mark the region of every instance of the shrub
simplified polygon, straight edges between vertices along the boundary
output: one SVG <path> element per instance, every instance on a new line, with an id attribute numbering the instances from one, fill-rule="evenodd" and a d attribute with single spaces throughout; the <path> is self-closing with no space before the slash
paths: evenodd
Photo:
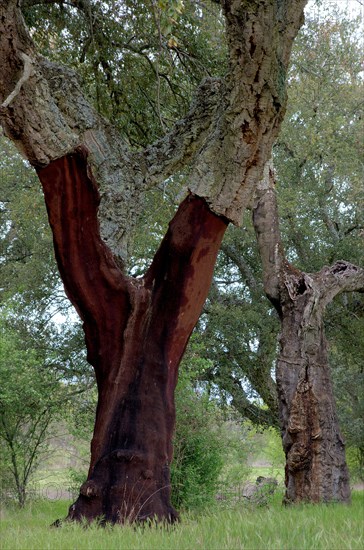
<path id="1" fill-rule="evenodd" d="M 222 434 L 222 424 L 219 412 L 215 404 L 208 400 L 207 396 L 200 393 L 194 389 L 187 376 L 181 375 L 176 394 L 176 429 L 174 437 L 174 458 L 171 467 L 172 501 L 177 508 L 191 509 L 202 508 L 214 502 L 220 474 L 223 468 L 226 451 Z"/>

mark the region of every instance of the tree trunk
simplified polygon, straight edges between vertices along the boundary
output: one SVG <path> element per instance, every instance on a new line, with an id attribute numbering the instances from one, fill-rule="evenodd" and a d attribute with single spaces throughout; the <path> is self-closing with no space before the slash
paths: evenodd
<path id="1" fill-rule="evenodd" d="M 291 266 L 285 258 L 281 242 L 273 170 L 267 163 L 264 178 L 258 187 L 253 212 L 253 220 L 263 266 L 264 287 L 268 297 L 277 310 L 281 320 L 280 350 L 277 364 L 276 375 L 283 446 L 286 456 L 285 479 L 286 487 L 285 502 L 324 502 L 333 501 L 348 502 L 350 498 L 349 476 L 345 458 L 345 446 L 339 429 L 329 367 L 323 318 L 326 305 L 341 291 L 364 290 L 364 270 L 346 262 L 339 261 L 330 267 L 324 267 L 319 273 L 307 274 Z"/>
<path id="2" fill-rule="evenodd" d="M 150 267 L 143 278 L 135 279 L 122 274 L 99 235 L 97 219 L 98 191 L 87 171 L 86 152 L 79 149 L 75 154 L 54 161 L 38 172 L 43 186 L 50 222 L 53 232 L 57 260 L 67 293 L 83 320 L 89 361 L 95 368 L 99 394 L 95 428 L 91 448 L 91 461 L 88 478 L 81 488 L 79 497 L 69 510 L 69 519 L 85 518 L 89 521 L 99 517 L 112 523 L 156 518 L 173 522 L 178 516 L 170 502 L 170 487 L 169 468 L 172 457 L 171 440 L 175 422 L 174 395 L 178 366 L 190 335 L 198 318 L 207 295 L 217 253 L 227 224 L 226 220 L 212 213 L 203 199 L 190 194 L 180 206 Z"/>
<path id="3" fill-rule="evenodd" d="M 323 319 L 324 305 L 318 290 L 323 281 L 318 274 L 316 281 L 302 273 L 290 273 L 287 269 L 286 280 L 291 282 L 291 297 L 287 291 L 285 300 L 282 299 L 282 327 L 280 339 L 280 349 L 276 372 L 283 446 L 286 455 L 285 478 L 286 490 L 285 503 L 306 501 L 311 503 L 333 501 L 348 502 L 350 498 L 349 476 L 345 458 L 345 446 L 339 429 L 328 361 Z"/>

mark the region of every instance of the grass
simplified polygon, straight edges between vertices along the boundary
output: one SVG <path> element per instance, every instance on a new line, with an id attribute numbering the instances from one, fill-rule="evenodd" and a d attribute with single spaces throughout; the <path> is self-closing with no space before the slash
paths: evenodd
<path id="1" fill-rule="evenodd" d="M 93 527 L 85 529 L 81 526 L 72 524 L 57 529 L 48 527 L 56 518 L 65 517 L 69 503 L 64 501 L 53 502 L 47 501 L 40 501 L 29 504 L 24 510 L 8 509 L 2 510 L 2 518 L 0 532 L 0 549 L 5 550 L 44 550 L 48 549 L 77 550 L 87 549 L 104 550 L 131 550 L 188 550 L 192 549 L 221 550 L 225 549 L 284 550 L 321 550 L 362 550 L 364 546 L 364 494 L 358 492 L 353 494 L 353 502 L 351 506 L 335 504 L 315 506 L 306 505 L 289 508 L 283 508 L 276 502 L 265 508 L 244 507 L 242 503 L 234 509 L 222 510 L 217 509 L 204 515 L 196 516 L 189 515 L 183 516 L 181 524 L 169 529 L 162 528 L 118 527 L 104 529 Z"/>

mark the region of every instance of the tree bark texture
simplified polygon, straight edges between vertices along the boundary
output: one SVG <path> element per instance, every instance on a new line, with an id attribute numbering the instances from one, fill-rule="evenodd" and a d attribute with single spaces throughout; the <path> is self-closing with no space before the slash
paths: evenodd
<path id="1" fill-rule="evenodd" d="M 280 238 L 273 170 L 267 165 L 264 180 L 259 186 L 253 211 L 253 219 L 262 260 L 266 293 L 280 315 L 281 323 L 280 348 L 277 364 L 276 374 L 283 445 L 286 456 L 285 478 L 286 488 L 285 501 L 294 503 L 304 501 L 311 502 L 350 501 L 349 477 L 345 457 L 345 448 L 338 424 L 329 366 L 324 326 L 324 314 L 326 305 L 341 291 L 364 290 L 364 269 L 340 260 L 330 267 L 325 267 L 318 273 L 310 274 L 302 272 L 288 263 L 284 255 Z"/>
<path id="2" fill-rule="evenodd" d="M 143 278 L 137 279 L 124 276 L 100 237 L 97 219 L 98 190 L 87 170 L 86 151 L 80 150 L 55 161 L 38 172 L 42 183 L 54 239 L 57 260 L 68 296 L 76 307 L 84 323 L 89 362 L 95 367 L 99 396 L 88 479 L 81 489 L 79 497 L 68 513 L 71 519 L 102 517 L 111 522 L 142 520 L 152 517 L 172 521 L 178 516 L 170 503 L 169 465 L 172 459 L 171 439 L 174 427 L 174 392 L 179 362 L 207 295 L 216 257 L 227 222 L 211 212 L 203 199 L 191 195 L 181 204 L 153 261 Z"/>
<path id="3" fill-rule="evenodd" d="M 206 78 L 197 89 L 189 113 L 173 126 L 168 134 L 142 151 L 133 151 L 118 135 L 114 128 L 99 115 L 84 96 L 76 73 L 39 55 L 24 24 L 18 0 L 0 0 L 0 120 L 6 134 L 34 166 L 41 167 L 73 151 L 75 147 L 84 144 L 89 152 L 88 160 L 100 191 L 99 220 L 101 236 L 121 263 L 126 261 L 129 240 L 143 207 L 143 195 L 148 188 L 164 181 L 171 175 L 189 166 L 189 188 L 207 201 L 211 210 L 237 224 L 241 223 L 244 210 L 251 202 L 256 182 L 260 180 L 285 112 L 286 102 L 286 73 L 293 41 L 303 21 L 303 9 L 308 0 L 221 0 L 225 20 L 231 70 L 225 79 Z"/>

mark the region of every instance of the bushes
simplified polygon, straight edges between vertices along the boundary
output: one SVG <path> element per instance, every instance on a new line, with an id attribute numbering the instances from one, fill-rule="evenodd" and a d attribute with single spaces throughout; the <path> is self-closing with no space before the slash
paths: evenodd
<path id="1" fill-rule="evenodd" d="M 20 331 L 13 328 L 0 317 L 0 440 L 2 451 L 0 462 L 1 471 L 0 479 L 3 498 L 14 496 L 20 506 L 24 506 L 28 493 L 28 488 L 31 477 L 43 460 L 49 446 L 48 439 L 52 423 L 58 416 L 58 411 L 65 393 L 54 372 L 46 366 L 44 357 L 37 350 L 30 347 L 27 339 Z"/>
<path id="2" fill-rule="evenodd" d="M 172 501 L 177 509 L 183 508 L 187 509 L 204 507 L 213 502 L 215 498 L 219 477 L 224 464 L 225 446 L 226 440 L 222 436 L 221 419 L 216 406 L 208 400 L 207 396 L 199 395 L 193 388 L 191 383 L 187 377 L 182 375 L 180 379 L 176 393 L 176 429 L 174 439 L 174 458 L 171 467 Z"/>

